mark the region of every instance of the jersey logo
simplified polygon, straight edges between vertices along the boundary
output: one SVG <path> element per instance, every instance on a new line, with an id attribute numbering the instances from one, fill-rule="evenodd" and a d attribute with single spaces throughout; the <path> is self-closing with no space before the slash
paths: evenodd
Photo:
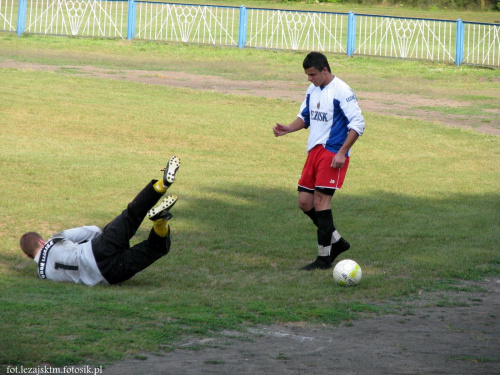
<path id="1" fill-rule="evenodd" d="M 346 98 L 346 102 L 350 102 L 350 101 L 354 100 L 358 101 L 356 96 L 353 90 L 351 88 L 352 95 Z"/>
<path id="2" fill-rule="evenodd" d="M 320 102 L 317 103 L 317 108 L 320 109 Z"/>
<path id="3" fill-rule="evenodd" d="M 327 113 L 323 112 L 315 111 L 311 111 L 311 120 L 320 121 L 324 121 L 324 122 L 328 121 L 327 118 Z"/>
<path id="4" fill-rule="evenodd" d="M 351 96 L 346 99 L 346 102 L 351 102 L 349 101 L 356 100 L 357 102 L 357 99 L 356 95 L 353 95 Z"/>

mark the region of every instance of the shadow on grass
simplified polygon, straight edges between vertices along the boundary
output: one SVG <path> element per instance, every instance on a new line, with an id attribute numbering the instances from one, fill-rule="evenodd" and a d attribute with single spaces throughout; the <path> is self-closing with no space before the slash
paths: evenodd
<path id="1" fill-rule="evenodd" d="M 417 198 L 380 191 L 374 192 L 369 196 L 353 196 L 347 191 L 338 191 L 332 202 L 335 224 L 340 233 L 351 242 L 352 247 L 347 254 L 365 265 L 391 263 L 405 268 L 418 267 L 419 277 L 481 277 L 473 269 L 482 270 L 483 265 L 496 259 L 495 250 L 499 240 L 499 194 L 472 195 L 452 194 L 427 198 Z M 173 210 L 175 216 L 172 222 L 173 239 L 172 252 L 169 261 L 174 261 L 181 252 L 182 262 L 226 254 L 231 260 L 221 264 L 210 262 L 215 269 L 252 270 L 252 264 L 239 262 L 238 253 L 245 258 L 250 256 L 268 258 L 273 267 L 285 270 L 293 270 L 316 257 L 316 229 L 308 217 L 299 210 L 296 203 L 298 194 L 277 189 L 249 188 L 245 185 L 211 190 L 217 198 L 213 199 L 180 196 L 178 204 Z M 138 236 L 144 239 L 147 235 L 147 230 L 141 230 Z M 175 227 L 178 219 L 180 228 Z"/>
<path id="2" fill-rule="evenodd" d="M 432 262 L 440 262 L 441 273 L 450 276 L 466 268 L 473 267 L 496 258 L 493 253 L 499 239 L 499 194 L 470 195 L 452 194 L 427 198 L 416 198 L 383 191 L 374 192 L 369 196 L 356 196 L 340 190 L 335 195 L 332 201 L 335 225 L 341 234 L 351 242 L 352 247 L 348 254 L 365 263 L 378 263 L 387 261 L 388 255 L 391 263 L 404 263 L 419 262 L 429 265 L 429 270 L 434 270 Z M 243 264 L 238 265 L 237 253 L 272 258 L 282 269 L 293 269 L 316 257 L 316 230 L 309 218 L 297 208 L 297 192 L 241 186 L 210 189 L 213 199 L 179 195 L 179 201 L 173 209 L 174 217 L 172 221 L 172 252 L 168 256 L 168 261 L 174 261 L 181 253 L 183 262 L 209 257 L 212 251 L 215 255 L 230 254 L 234 255 L 234 270 L 253 267 Z M 23 276 L 32 275 L 32 270 L 26 270 L 18 256 L 0 253 L 0 263 Z M 150 221 L 146 219 L 131 243 L 136 243 L 147 238 L 150 228 Z M 452 268 L 448 269 L 441 263 L 447 259 Z M 108 222 L 81 224 L 105 226 Z M 455 268 L 457 262 L 468 263 Z M 124 209 L 117 206 L 117 213 Z M 226 262 L 221 268 L 230 267 Z"/>
<path id="3" fill-rule="evenodd" d="M 36 278 L 36 266 L 11 255 L 0 254 L 0 261 L 8 271 L 1 274 L 0 363 L 17 364 L 49 363 L 59 365 L 86 363 L 90 358 L 97 361 L 115 361 L 128 352 L 165 350 L 186 335 L 205 335 L 225 329 L 237 329 L 252 324 L 269 324 L 279 322 L 298 322 L 336 324 L 354 319 L 361 313 L 380 313 L 384 311 L 383 304 L 371 302 L 411 295 L 433 280 L 444 278 L 479 278 L 498 271 L 498 195 L 453 195 L 429 198 L 415 198 L 379 191 L 367 196 L 356 196 L 340 191 L 334 198 L 335 221 L 340 231 L 353 245 L 346 256 L 356 259 L 363 268 L 363 281 L 357 288 L 334 287 L 328 272 L 301 273 L 298 268 L 316 257 L 315 230 L 308 218 L 296 207 L 296 193 L 244 186 L 230 186 L 211 190 L 216 198 L 202 198 L 182 195 L 173 210 L 175 216 L 172 225 L 173 246 L 170 254 L 120 286 L 91 288 L 64 283 L 42 282 Z M 149 225 L 141 227 L 134 241 L 144 240 L 150 231 Z"/>

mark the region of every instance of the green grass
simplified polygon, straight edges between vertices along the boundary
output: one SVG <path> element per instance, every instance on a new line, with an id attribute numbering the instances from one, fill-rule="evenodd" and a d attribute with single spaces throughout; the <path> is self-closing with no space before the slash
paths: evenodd
<path id="1" fill-rule="evenodd" d="M 0 194 L 0 364 L 8 365 L 108 363 L 130 355 L 168 350 L 188 335 L 210 336 L 224 329 L 241 329 L 251 325 L 290 322 L 334 324 L 351 321 L 367 313 L 379 314 L 395 308 L 385 302 L 400 298 L 413 298 L 419 289 L 448 288 L 460 280 L 476 280 L 498 274 L 500 148 L 498 137 L 439 126 L 433 123 L 365 113 L 367 132 L 354 147 L 348 179 L 334 200 L 335 224 L 353 246 L 347 256 L 358 260 L 363 270 L 363 282 L 353 289 L 334 286 L 330 272 L 302 273 L 297 269 L 316 256 L 314 227 L 297 208 L 295 187 L 305 156 L 306 131 L 275 139 L 270 129 L 276 121 L 291 121 L 299 108 L 294 102 L 84 77 L 67 68 L 53 73 L 4 68 L 0 70 Z M 119 287 L 90 287 L 39 281 L 34 263 L 21 255 L 17 239 L 26 230 L 36 230 L 46 236 L 65 228 L 93 224 L 103 226 L 112 219 L 151 178 L 161 177 L 160 169 L 173 153 L 184 160 L 172 192 L 179 195 L 172 222 L 172 253 Z M 76 63 L 107 67 L 115 72 L 128 68 L 181 70 L 200 74 L 210 73 L 236 78 L 305 80 L 299 64 L 304 55 L 295 53 L 81 39 L 0 36 L 1 59 L 55 64 L 63 68 Z M 471 86 L 466 95 L 494 96 L 498 74 L 491 70 L 391 60 L 334 58 L 334 66 L 358 83 L 372 80 L 365 87 L 396 78 L 438 82 L 452 91 L 465 81 Z M 145 239 L 151 224 L 145 221 L 133 243 Z M 396 89 L 410 94 L 418 89 L 399 83 Z M 442 86 L 427 95 L 444 94 Z"/>
<path id="2" fill-rule="evenodd" d="M 457 356 L 453 357 L 450 357 L 450 359 L 464 361 L 469 361 L 475 363 L 483 363 L 494 362 L 498 362 L 498 358 L 493 358 L 477 356 Z"/>

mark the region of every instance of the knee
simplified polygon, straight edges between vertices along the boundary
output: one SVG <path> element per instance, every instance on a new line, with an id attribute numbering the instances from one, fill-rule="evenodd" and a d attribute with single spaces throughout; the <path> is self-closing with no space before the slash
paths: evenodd
<path id="1" fill-rule="evenodd" d="M 298 202 L 298 207 L 304 212 L 308 212 L 314 208 L 314 194 L 302 193 L 303 192 L 299 193 Z"/>
<path id="2" fill-rule="evenodd" d="M 314 208 L 314 204 L 312 204 L 309 202 L 301 200 L 299 200 L 298 203 L 298 208 L 302 210 L 303 212 L 307 212 Z"/>
<path id="3" fill-rule="evenodd" d="M 321 194 L 315 194 L 314 199 L 314 208 L 318 211 L 328 210 L 331 209 L 331 204 L 332 196 Z"/>

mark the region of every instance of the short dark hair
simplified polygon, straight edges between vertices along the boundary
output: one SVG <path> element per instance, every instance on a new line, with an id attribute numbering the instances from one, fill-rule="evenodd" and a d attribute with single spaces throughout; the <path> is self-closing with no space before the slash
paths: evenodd
<path id="1" fill-rule="evenodd" d="M 310 52 L 306 57 L 303 62 L 303 66 L 304 70 L 312 67 L 318 70 L 318 71 L 322 71 L 326 67 L 329 73 L 330 72 L 331 74 L 331 70 L 327 59 L 325 55 L 319 52 Z"/>
<path id="2" fill-rule="evenodd" d="M 20 239 L 20 246 L 23 252 L 29 257 L 33 259 L 36 255 L 35 252 L 40 246 L 39 240 L 41 239 L 43 241 L 42 237 L 39 233 L 35 232 L 26 232 L 28 233 L 23 234 Z"/>

